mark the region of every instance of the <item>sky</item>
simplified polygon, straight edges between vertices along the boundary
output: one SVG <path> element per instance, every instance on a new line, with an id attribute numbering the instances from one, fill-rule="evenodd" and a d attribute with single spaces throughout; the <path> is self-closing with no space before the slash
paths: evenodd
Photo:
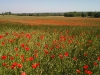
<path id="1" fill-rule="evenodd" d="M 51 12 L 64 12 L 79 11 L 100 11 L 100 0 L 0 0 L 0 13 L 5 12 L 20 13 L 36 13 Z"/>

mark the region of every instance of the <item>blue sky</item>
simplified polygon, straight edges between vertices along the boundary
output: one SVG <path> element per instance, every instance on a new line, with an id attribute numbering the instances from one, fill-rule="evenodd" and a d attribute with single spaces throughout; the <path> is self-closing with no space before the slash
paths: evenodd
<path id="1" fill-rule="evenodd" d="M 13 13 L 25 13 L 23 12 L 27 13 L 31 13 L 42 12 L 63 12 L 78 11 L 100 11 L 100 0 L 0 0 L 0 13 L 4 12 L 8 12 L 9 11 Z"/>

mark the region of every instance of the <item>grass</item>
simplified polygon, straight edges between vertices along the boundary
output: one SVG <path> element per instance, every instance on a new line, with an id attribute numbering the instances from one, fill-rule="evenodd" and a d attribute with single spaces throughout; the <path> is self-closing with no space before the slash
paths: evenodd
<path id="1" fill-rule="evenodd" d="M 99 68 L 100 70 L 100 28 L 98 27 L 92 27 L 82 26 L 84 27 L 78 26 L 58 26 L 42 25 L 30 26 L 22 24 L 16 23 L 0 23 L 0 75 L 24 75 L 24 73 L 28 75 L 99 75 L 100 73 Z"/>

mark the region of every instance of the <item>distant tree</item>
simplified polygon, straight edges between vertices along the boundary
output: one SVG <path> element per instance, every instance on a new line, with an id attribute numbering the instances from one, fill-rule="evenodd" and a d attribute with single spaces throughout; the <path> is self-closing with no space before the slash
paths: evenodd
<path id="1" fill-rule="evenodd" d="M 87 14 L 89 17 L 93 17 L 94 16 L 94 12 L 87 12 Z"/>
<path id="2" fill-rule="evenodd" d="M 87 13 L 82 12 L 81 15 L 81 17 L 86 17 L 87 15 Z"/>
<path id="3" fill-rule="evenodd" d="M 94 12 L 94 17 L 96 18 L 100 18 L 100 12 L 96 12 L 95 14 Z"/>

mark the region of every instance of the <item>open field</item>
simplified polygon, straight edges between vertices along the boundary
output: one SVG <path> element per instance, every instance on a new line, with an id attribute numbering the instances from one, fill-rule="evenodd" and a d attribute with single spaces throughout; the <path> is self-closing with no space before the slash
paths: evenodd
<path id="1" fill-rule="evenodd" d="M 58 25 L 62 26 L 60 25 L 71 26 L 100 26 L 100 18 L 85 18 L 77 17 L 71 18 L 73 17 L 67 17 L 59 16 L 61 17 L 57 16 L 56 17 L 48 16 L 43 16 L 45 17 L 41 16 L 37 17 L 38 16 L 0 16 L 0 22 L 4 21 L 7 22 L 14 22 L 26 24 L 33 25 Z"/>
<path id="2" fill-rule="evenodd" d="M 91 27 L 71 26 L 63 26 L 47 25 L 36 25 L 34 26 L 30 25 L 28 26 L 24 24 L 15 23 L 11 23 L 1 22 L 0 25 L 0 75 L 99 75 L 100 73 L 100 28 L 98 27 Z M 22 18 L 24 17 L 13 17 L 10 19 L 13 19 L 17 21 L 18 18 L 18 21 L 23 20 L 26 20 L 26 17 Z M 53 21 L 54 20 L 56 19 L 58 22 L 60 18 L 56 18 L 54 17 Z M 66 19 L 62 17 L 63 21 L 68 19 L 70 22 L 70 19 L 66 18 Z M 77 21 L 78 19 L 71 18 L 71 20 Z M 44 19 L 41 17 L 44 21 L 46 19 L 47 21 L 47 18 L 44 17 Z M 10 20 L 9 16 L 8 18 L 5 19 L 10 21 Z M 32 20 L 36 19 L 32 17 L 31 16 L 31 20 Z M 98 22 L 98 18 L 97 20 L 92 20 L 96 22 Z M 2 20 L 5 20 L 4 16 L 3 18 L 2 16 Z M 83 21 L 83 18 L 79 19 L 79 20 Z M 30 22 L 30 17 L 28 18 L 27 18 Z M 49 20 L 52 20 L 50 16 Z M 39 19 L 41 18 L 37 18 L 37 20 Z"/>
<path id="3" fill-rule="evenodd" d="M 50 17 L 52 16 L 46 17 L 38 17 L 20 16 L 0 16 L 0 75 L 99 75 L 100 73 L 100 27 L 100 19 L 98 18 L 76 18 L 58 17 Z"/>

